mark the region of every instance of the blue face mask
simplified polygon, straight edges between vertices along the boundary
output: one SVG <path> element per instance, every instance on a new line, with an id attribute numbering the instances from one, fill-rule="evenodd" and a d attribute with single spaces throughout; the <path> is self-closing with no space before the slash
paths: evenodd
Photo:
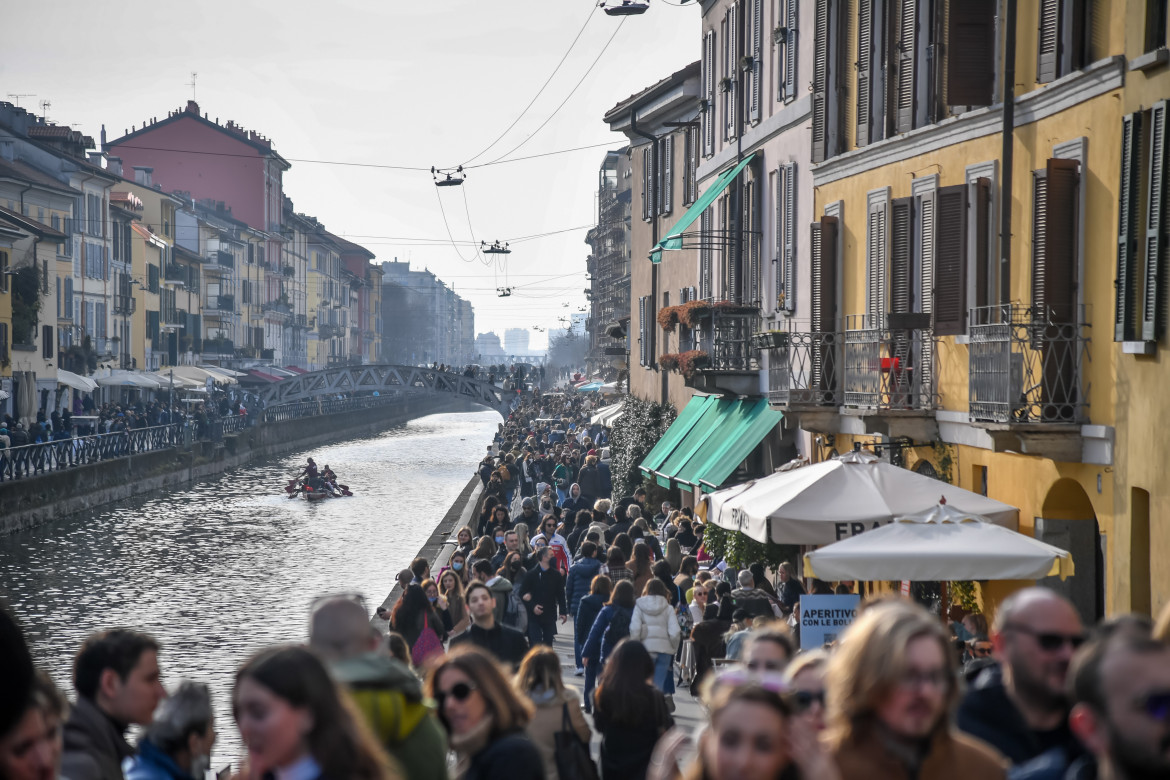
<path id="1" fill-rule="evenodd" d="M 452 565 L 452 569 L 456 571 L 461 571 L 463 567 L 463 563 L 455 562 Z"/>
<path id="2" fill-rule="evenodd" d="M 437 601 L 437 596 L 433 597 L 429 596 L 428 597 L 429 602 L 434 603 Z"/>
<path id="3" fill-rule="evenodd" d="M 496 536 L 494 541 L 498 544 L 502 544 L 504 541 L 504 537 L 502 536 Z"/>

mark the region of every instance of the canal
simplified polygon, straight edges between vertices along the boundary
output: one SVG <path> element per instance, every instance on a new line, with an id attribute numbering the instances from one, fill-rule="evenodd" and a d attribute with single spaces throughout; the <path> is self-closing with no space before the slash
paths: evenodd
<path id="1" fill-rule="evenodd" d="M 254 651 L 275 643 L 304 641 L 311 600 L 324 593 L 357 592 L 366 595 L 371 612 L 394 586 L 394 577 L 420 549 L 468 481 L 501 419 L 497 413 L 486 412 L 429 415 L 368 439 L 340 442 L 234 471 L 186 490 L 127 502 L 0 539 L 0 591 L 11 604 L 27 632 L 34 658 L 73 698 L 69 679 L 72 656 L 86 635 L 102 628 L 129 627 L 152 633 L 161 643 L 160 663 L 168 689 L 184 678 L 208 682 L 215 696 L 218 737 L 213 766 L 239 762 L 240 744 L 229 710 L 230 689 L 235 669 Z M 356 496 L 316 503 L 287 499 L 283 487 L 309 456 L 331 467 Z"/>

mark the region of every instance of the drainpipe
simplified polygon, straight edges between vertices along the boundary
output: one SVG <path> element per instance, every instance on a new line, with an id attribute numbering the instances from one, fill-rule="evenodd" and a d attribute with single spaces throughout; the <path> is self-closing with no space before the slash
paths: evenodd
<path id="1" fill-rule="evenodd" d="M 659 234 L 658 217 L 656 212 L 658 200 L 658 185 L 659 177 L 656 168 L 658 164 L 658 150 L 659 138 L 638 128 L 636 110 L 631 109 L 631 133 L 649 140 L 651 144 L 651 164 L 655 175 L 651 176 L 650 203 L 650 220 L 652 232 L 652 246 L 656 246 L 659 241 Z M 652 263 L 651 272 L 651 304 L 648 308 L 656 313 L 658 302 L 658 264 Z M 667 399 L 667 390 L 664 382 L 661 394 L 661 402 L 665 403 Z M 627 360 L 627 371 L 631 368 L 629 360 Z M 651 368 L 657 370 L 656 361 Z M 656 321 L 656 317 L 651 317 L 651 323 Z M 647 332 L 656 333 L 648 327 Z M 651 342 L 655 343 L 652 337 Z"/>
<path id="2" fill-rule="evenodd" d="M 1013 197 L 1014 131 L 1014 101 L 1017 12 L 1017 0 L 1006 0 L 1004 54 L 1004 87 L 1002 103 L 1001 199 L 1000 236 L 999 303 L 1006 303 L 1011 300 L 1012 209 Z"/>

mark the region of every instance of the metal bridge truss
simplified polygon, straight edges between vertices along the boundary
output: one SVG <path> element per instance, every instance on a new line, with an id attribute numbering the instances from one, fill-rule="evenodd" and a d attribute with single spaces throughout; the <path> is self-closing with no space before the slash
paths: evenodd
<path id="1" fill-rule="evenodd" d="M 363 365 L 331 368 L 288 378 L 261 388 L 259 394 L 267 406 L 297 402 L 342 393 L 404 393 L 408 394 L 449 393 L 497 410 L 506 420 L 512 394 L 486 381 L 471 379 L 459 374 L 416 367 L 396 365 Z"/>

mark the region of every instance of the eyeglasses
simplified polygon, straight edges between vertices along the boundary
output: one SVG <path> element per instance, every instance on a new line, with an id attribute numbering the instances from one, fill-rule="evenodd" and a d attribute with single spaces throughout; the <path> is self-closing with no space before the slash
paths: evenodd
<path id="1" fill-rule="evenodd" d="M 1170 720 L 1170 691 L 1155 691 L 1138 697 L 1137 704 L 1151 719 L 1165 723 Z"/>
<path id="2" fill-rule="evenodd" d="M 991 645 L 973 645 L 971 649 L 972 654 L 979 656 L 986 656 L 990 655 L 993 649 Z"/>
<path id="3" fill-rule="evenodd" d="M 796 712 L 803 712 L 809 710 L 815 702 L 824 707 L 825 701 L 825 695 L 824 691 L 794 691 L 789 696 L 789 700 Z"/>
<path id="4" fill-rule="evenodd" d="M 462 702 L 468 699 L 473 691 L 477 690 L 477 686 L 470 683 L 461 682 L 457 683 L 448 691 L 436 690 L 435 697 L 437 705 L 441 710 L 444 705 L 446 700 L 449 696 L 457 701 Z"/>
<path id="5" fill-rule="evenodd" d="M 1073 650 L 1077 650 L 1085 641 L 1084 634 L 1063 634 L 1056 632 L 1038 632 L 1027 627 L 1016 625 L 1007 625 L 1004 630 L 1012 630 L 1027 634 L 1035 638 L 1038 645 L 1044 652 L 1054 652 L 1061 649 L 1067 644 Z"/>

